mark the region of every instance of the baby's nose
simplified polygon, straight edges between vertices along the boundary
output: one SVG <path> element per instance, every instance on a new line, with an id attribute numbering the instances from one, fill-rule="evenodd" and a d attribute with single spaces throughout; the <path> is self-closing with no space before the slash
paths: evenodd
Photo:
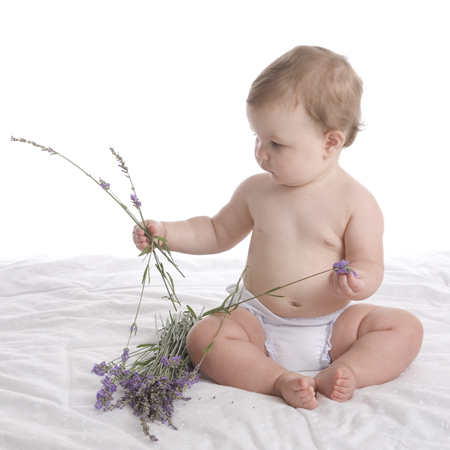
<path id="1" fill-rule="evenodd" d="M 255 149 L 255 153 L 258 158 L 264 160 L 269 160 L 269 154 L 268 152 L 264 150 L 264 149 L 260 142 L 259 144 L 256 145 Z"/>

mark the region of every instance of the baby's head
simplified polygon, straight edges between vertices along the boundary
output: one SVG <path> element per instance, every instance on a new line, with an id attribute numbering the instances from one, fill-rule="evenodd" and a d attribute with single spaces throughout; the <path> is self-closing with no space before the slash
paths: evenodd
<path id="1" fill-rule="evenodd" d="M 362 126 L 361 115 L 361 100 L 363 89 L 362 81 L 344 57 L 321 47 L 298 46 L 281 56 L 272 63 L 256 78 L 251 87 L 247 100 L 247 104 L 252 107 L 258 107 L 273 103 L 289 103 L 293 108 L 302 103 L 311 117 L 325 133 L 331 130 L 341 130 L 345 135 L 345 142 L 343 148 L 351 145 Z"/>

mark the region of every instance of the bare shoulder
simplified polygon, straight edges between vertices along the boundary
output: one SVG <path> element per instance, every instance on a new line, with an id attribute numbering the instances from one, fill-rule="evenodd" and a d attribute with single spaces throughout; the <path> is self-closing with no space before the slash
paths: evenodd
<path id="1" fill-rule="evenodd" d="M 251 176 L 242 181 L 240 185 L 239 184 L 238 189 L 247 190 L 255 189 L 256 188 L 260 188 L 265 185 L 270 185 L 270 175 L 266 173 L 260 173 Z"/>
<path id="2" fill-rule="evenodd" d="M 383 220 L 382 212 L 376 199 L 372 193 L 362 184 L 350 175 L 346 173 L 341 189 L 342 190 L 341 194 L 345 196 L 349 201 L 348 203 L 350 210 L 350 216 L 359 215 L 365 215 L 369 218 Z"/>
<path id="3" fill-rule="evenodd" d="M 254 196 L 259 194 L 266 189 L 270 189 L 271 185 L 270 178 L 269 174 L 262 173 L 260 174 L 252 175 L 241 182 L 238 186 L 235 191 L 234 196 L 243 197 L 248 200 Z"/>
<path id="4" fill-rule="evenodd" d="M 240 183 L 235 190 L 230 200 L 219 212 L 216 216 L 216 220 L 222 216 L 233 217 L 239 216 L 243 218 L 247 217 L 251 221 L 249 206 L 254 203 L 254 199 L 259 196 L 264 187 L 270 184 L 270 177 L 263 173 L 254 175 L 247 178 Z"/>

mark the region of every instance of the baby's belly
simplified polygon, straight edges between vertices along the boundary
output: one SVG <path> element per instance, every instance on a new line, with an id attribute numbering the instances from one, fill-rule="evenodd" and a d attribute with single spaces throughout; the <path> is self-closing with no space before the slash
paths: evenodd
<path id="1" fill-rule="evenodd" d="M 301 281 L 297 281 L 317 273 L 326 271 L 332 268 L 333 263 L 343 258 L 339 251 L 315 245 L 301 247 L 303 251 L 295 248 L 277 252 L 268 247 L 262 248 L 257 246 L 256 250 L 251 244 L 247 262 L 247 271 L 245 279 L 245 286 L 254 296 L 259 295 L 258 299 L 273 313 L 283 317 L 318 317 L 339 310 L 348 304 L 350 300 L 340 300 L 333 297 L 329 284 L 330 271 Z M 263 294 L 274 288 L 291 284 L 270 294 Z M 282 296 L 281 298 L 272 295 Z"/>

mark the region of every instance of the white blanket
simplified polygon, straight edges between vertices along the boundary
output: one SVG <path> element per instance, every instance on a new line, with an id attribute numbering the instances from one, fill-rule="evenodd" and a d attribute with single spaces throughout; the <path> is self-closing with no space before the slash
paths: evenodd
<path id="1" fill-rule="evenodd" d="M 369 303 L 398 307 L 411 311 L 421 319 L 425 329 L 423 348 L 414 363 L 397 379 L 386 384 L 357 390 L 350 401 L 340 404 L 318 394 L 318 407 L 312 411 L 291 408 L 282 399 L 217 385 L 203 378 L 187 393 L 193 399 L 176 404 L 174 419 L 178 432 L 158 423 L 151 424 L 151 430 L 160 440 L 154 444 L 144 436 L 139 421 L 130 408 L 107 413 L 94 409 L 96 392 L 100 387 L 100 378 L 90 373 L 94 363 L 119 357 L 128 337 L 128 330 L 133 321 L 139 296 L 143 266 L 140 260 L 93 256 L 58 259 L 0 260 L 0 402 L 0 449 L 22 449 L 172 449 L 246 449 L 450 449 L 450 252 L 436 252 L 407 257 L 387 258 L 384 283 Z M 237 280 L 245 261 L 220 257 L 198 257 L 174 255 L 186 277 L 174 276 L 179 299 L 197 311 L 218 305 L 226 296 L 225 286 Z M 167 300 L 161 299 L 165 292 L 155 270 L 152 284 L 147 290 L 138 321 L 139 330 L 131 345 L 156 341 L 154 314 L 167 316 L 170 306 Z"/>

